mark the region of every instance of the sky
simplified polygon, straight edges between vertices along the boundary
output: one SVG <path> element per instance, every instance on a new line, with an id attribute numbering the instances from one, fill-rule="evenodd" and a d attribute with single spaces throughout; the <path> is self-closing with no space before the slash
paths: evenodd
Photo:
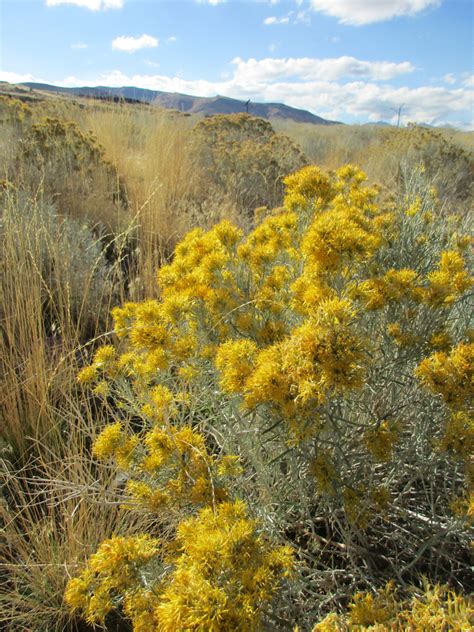
<path id="1" fill-rule="evenodd" d="M 64 86 L 132 86 L 202 96 L 222 95 L 257 102 L 280 102 L 310 111 L 325 118 L 350 123 L 362 123 L 385 120 L 396 124 L 399 110 L 402 124 L 413 122 L 452 126 L 474 130 L 474 3 L 470 0 L 74 0 L 0 0 L 0 80 L 12 82 L 35 81 Z"/>

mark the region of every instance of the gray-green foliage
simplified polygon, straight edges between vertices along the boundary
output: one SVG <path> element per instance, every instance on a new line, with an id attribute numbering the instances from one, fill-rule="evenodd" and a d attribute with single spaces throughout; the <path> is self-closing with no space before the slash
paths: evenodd
<path id="1" fill-rule="evenodd" d="M 29 275 L 37 276 L 41 290 L 41 298 L 45 327 L 52 334 L 70 334 L 80 322 L 83 335 L 94 333 L 98 324 L 105 325 L 115 290 L 114 271 L 107 261 L 101 240 L 96 237 L 86 221 L 59 215 L 58 211 L 50 202 L 31 199 L 27 194 L 15 192 L 10 188 L 1 196 L 2 208 L 0 223 L 2 288 L 12 275 L 10 266 L 21 266 Z M 73 328 L 68 332 L 60 331 L 67 323 Z"/>

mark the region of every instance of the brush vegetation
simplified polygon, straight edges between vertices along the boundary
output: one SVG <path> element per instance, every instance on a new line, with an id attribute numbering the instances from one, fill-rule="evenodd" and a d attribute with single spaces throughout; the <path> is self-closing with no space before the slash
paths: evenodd
<path id="1" fill-rule="evenodd" d="M 472 243 L 470 217 L 473 175 L 472 134 L 415 127 L 401 129 L 273 123 L 241 114 L 199 118 L 146 106 L 89 101 L 54 95 L 29 104 L 0 96 L 0 252 L 1 344 L 0 460 L 2 487 L 0 510 L 0 624 L 9 631 L 195 631 L 469 630 L 474 624 L 472 601 L 473 431 L 472 418 Z"/>

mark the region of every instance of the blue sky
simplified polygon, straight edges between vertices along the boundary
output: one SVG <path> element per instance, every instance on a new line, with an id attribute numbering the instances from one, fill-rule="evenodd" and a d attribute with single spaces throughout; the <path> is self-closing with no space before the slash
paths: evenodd
<path id="1" fill-rule="evenodd" d="M 158 0 L 0 0 L 0 81 L 42 81 L 67 86 L 96 85 L 133 86 L 205 96 L 222 95 L 258 101 L 277 101 L 309 110 L 321 116 L 348 122 L 395 120 L 395 111 L 402 105 L 402 122 L 414 121 L 435 124 L 450 124 L 466 129 L 474 129 L 473 3 L 469 0 Z"/>

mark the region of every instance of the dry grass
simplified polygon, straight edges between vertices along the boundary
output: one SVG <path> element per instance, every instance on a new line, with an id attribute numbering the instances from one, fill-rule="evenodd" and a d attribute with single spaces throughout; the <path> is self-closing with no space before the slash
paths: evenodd
<path id="1" fill-rule="evenodd" d="M 106 263 L 101 245 L 87 228 L 71 220 L 60 218 L 50 206 L 10 191 L 3 196 L 3 211 L 1 231 L 1 266 L 0 293 L 2 305 L 1 321 L 2 329 L 0 360 L 3 378 L 3 384 L 0 408 L 4 421 L 2 431 L 3 438 L 22 454 L 30 439 L 44 441 L 47 434 L 60 432 L 54 413 L 74 384 L 77 365 L 82 355 L 81 344 L 107 332 L 110 307 L 122 297 L 119 266 Z"/>
<path id="2" fill-rule="evenodd" d="M 83 124 L 95 134 L 105 151 L 105 155 L 117 168 L 120 178 L 125 184 L 130 220 L 136 225 L 139 244 L 137 263 L 137 291 L 142 295 L 152 296 L 156 293 L 155 270 L 172 251 L 175 244 L 189 226 L 189 211 L 192 205 L 195 170 L 188 148 L 190 122 L 186 117 L 159 111 L 146 106 L 133 107 L 121 105 L 113 107 L 90 108 L 85 111 Z"/>
<path id="3" fill-rule="evenodd" d="M 36 457 L 20 468 L 7 460 L 1 461 L 1 476 L 4 489 L 4 501 L 0 508 L 0 521 L 2 525 L 2 563 L 0 567 L 3 578 L 0 594 L 0 621 L 8 630 L 38 632 L 73 629 L 74 620 L 63 602 L 64 589 L 68 579 L 76 574 L 87 558 L 103 540 L 112 534 L 133 533 L 137 525 L 137 517 L 122 511 L 111 492 L 116 484 L 113 473 L 106 469 L 97 469 L 90 458 L 89 446 L 99 422 L 96 410 L 83 398 L 74 400 L 69 397 L 68 408 L 50 412 L 49 421 L 63 428 L 62 433 L 45 436 L 43 441 L 30 446 L 30 454 L 37 453 Z"/>
<path id="4" fill-rule="evenodd" d="M 1 234 L 1 320 L 0 361 L 2 380 L 1 396 L 0 475 L 4 497 L 0 505 L 0 577 L 0 627 L 14 631 L 72 630 L 75 624 L 63 603 L 64 584 L 102 540 L 111 534 L 132 531 L 136 519 L 122 511 L 109 495 L 114 486 L 113 475 L 109 470 L 97 470 L 90 458 L 90 445 L 95 435 L 113 412 L 99 406 L 77 386 L 77 372 L 97 339 L 106 335 L 110 310 L 113 304 L 123 299 L 120 280 L 120 266 L 107 264 L 100 245 L 90 232 L 73 221 L 60 218 L 46 203 L 26 198 L 9 189 L 4 195 Z"/>

